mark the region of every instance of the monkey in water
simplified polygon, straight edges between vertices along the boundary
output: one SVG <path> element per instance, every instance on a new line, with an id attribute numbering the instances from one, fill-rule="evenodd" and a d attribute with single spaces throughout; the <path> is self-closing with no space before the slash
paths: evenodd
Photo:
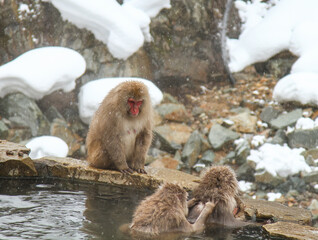
<path id="1" fill-rule="evenodd" d="M 144 169 L 145 159 L 152 140 L 152 107 L 150 97 L 146 85 L 138 81 L 128 81 L 120 84 L 116 87 L 112 89 L 102 102 L 91 121 L 86 140 L 87 152 L 87 159 L 90 165 L 97 168 L 118 170 L 123 173 L 133 173 L 133 171 L 140 173 L 147 173 Z"/>
<path id="2" fill-rule="evenodd" d="M 205 205 L 194 224 L 189 223 L 186 218 L 188 213 L 187 198 L 188 195 L 186 191 L 178 185 L 170 183 L 167 183 L 163 185 L 153 194 L 144 199 L 136 209 L 133 218 L 132 222 L 129 227 L 131 235 L 154 236 L 158 236 L 159 234 L 170 233 L 177 233 L 184 234 L 199 233 L 204 230 L 206 220 L 212 212 L 215 205 L 214 202 L 207 201 Z"/>
<path id="3" fill-rule="evenodd" d="M 193 197 L 188 203 L 188 207 L 190 208 L 188 220 L 193 223 L 197 217 L 200 213 L 205 203 L 209 201 L 213 201 L 217 202 L 213 212 L 210 216 L 207 221 L 209 223 L 213 223 L 220 224 L 224 226 L 233 227 L 241 227 L 249 224 L 235 218 L 233 212 L 237 204 L 237 200 L 239 200 L 239 188 L 237 180 L 235 174 L 232 169 L 226 166 L 214 166 L 209 169 L 205 174 L 197 187 L 193 191 Z"/>

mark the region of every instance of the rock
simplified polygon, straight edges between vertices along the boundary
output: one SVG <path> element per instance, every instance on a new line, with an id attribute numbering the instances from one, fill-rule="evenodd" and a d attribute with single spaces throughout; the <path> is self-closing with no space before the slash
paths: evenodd
<path id="1" fill-rule="evenodd" d="M 318 184 L 318 171 L 314 171 L 310 173 L 305 173 L 303 176 L 303 178 L 306 184 L 311 184 L 309 183 L 317 182 Z"/>
<path id="2" fill-rule="evenodd" d="M 213 162 L 215 158 L 215 155 L 213 151 L 212 150 L 209 150 L 205 151 L 202 155 L 202 156 L 200 160 L 201 161 L 206 164 L 210 164 L 210 166 Z"/>
<path id="3" fill-rule="evenodd" d="M 317 162 L 316 164 L 315 161 L 315 159 L 318 159 L 318 150 L 317 148 L 313 148 L 303 152 L 302 155 L 303 155 L 305 159 L 307 164 L 311 166 L 318 166 Z"/>
<path id="4" fill-rule="evenodd" d="M 260 115 L 260 119 L 264 122 L 269 123 L 274 119 L 276 119 L 281 112 L 281 111 L 270 106 L 266 107 L 262 110 L 262 111 Z"/>
<path id="5" fill-rule="evenodd" d="M 60 119 L 54 119 L 53 123 L 51 125 L 50 134 L 53 136 L 59 137 L 60 138 L 66 142 L 69 148 L 68 156 L 73 156 L 71 155 L 77 154 L 81 147 L 81 142 L 83 142 L 83 139 L 76 134 L 71 131 L 64 120 Z"/>
<path id="6" fill-rule="evenodd" d="M 11 142 L 20 143 L 24 141 L 28 140 L 33 137 L 32 136 L 31 129 L 21 128 L 23 129 L 9 129 L 7 138 L 6 139 Z"/>
<path id="7" fill-rule="evenodd" d="M 318 200 L 316 199 L 312 199 L 312 200 L 309 206 L 308 207 L 308 208 L 311 212 L 313 216 L 313 219 L 318 219 Z"/>
<path id="8" fill-rule="evenodd" d="M 154 126 L 158 126 L 162 124 L 163 120 L 163 119 L 160 114 L 156 111 L 153 111 L 153 120 Z"/>
<path id="9" fill-rule="evenodd" d="M 250 182 L 254 182 L 255 180 L 254 174 L 255 172 L 255 164 L 254 164 L 251 162 L 247 162 L 243 164 L 236 170 L 236 175 L 238 180 L 244 180 Z"/>
<path id="10" fill-rule="evenodd" d="M 222 148 L 223 145 L 233 141 L 238 138 L 239 138 L 239 134 L 226 128 L 225 128 L 218 124 L 214 124 L 211 128 L 208 136 L 209 142 L 210 142 L 213 149 L 217 150 L 221 148 Z"/>
<path id="11" fill-rule="evenodd" d="M 124 175 L 118 171 L 107 170 L 99 169 L 88 166 L 87 162 L 71 158 L 45 157 L 44 158 L 33 160 L 34 163 L 40 177 L 56 177 L 65 179 L 87 181 L 91 181 L 103 183 L 107 183 L 113 185 L 127 186 L 131 187 L 147 189 L 155 189 L 165 182 L 170 182 L 179 184 L 188 190 L 191 190 L 197 186 L 199 178 L 179 171 L 165 168 L 154 168 L 146 166 L 145 169 L 148 174 L 140 174 L 136 173 Z"/>
<path id="12" fill-rule="evenodd" d="M 184 124 L 173 123 L 169 123 L 164 125 L 155 127 L 154 130 L 156 132 L 163 136 L 166 139 L 171 143 L 173 142 L 179 144 L 185 144 L 190 136 L 192 131 L 192 129 L 186 125 Z"/>
<path id="13" fill-rule="evenodd" d="M 9 133 L 9 129 L 4 122 L 5 121 L 0 120 L 0 139 L 7 139 Z"/>
<path id="14" fill-rule="evenodd" d="M 235 160 L 238 165 L 241 165 L 245 163 L 250 153 L 250 148 L 249 143 L 246 139 L 242 139 L 240 142 L 241 138 L 240 140 L 236 140 L 238 141 L 236 145 L 235 152 L 235 156 L 236 156 Z"/>
<path id="15" fill-rule="evenodd" d="M 234 122 L 234 126 L 233 127 L 235 130 L 236 131 L 244 133 L 254 133 L 256 130 L 256 126 L 257 118 L 254 116 L 250 115 L 250 113 L 248 112 L 244 112 L 233 116 L 230 116 L 229 119 Z"/>
<path id="16" fill-rule="evenodd" d="M 177 170 L 179 165 L 179 161 L 175 159 L 168 157 L 164 157 L 159 159 L 158 159 L 151 163 L 149 166 L 153 168 L 165 168 Z"/>
<path id="17" fill-rule="evenodd" d="M 301 224 L 311 224 L 311 215 L 310 211 L 302 208 L 294 207 L 288 207 L 281 204 L 277 202 L 270 202 L 263 200 L 256 200 L 244 198 L 242 200 L 245 206 L 244 212 L 246 213 L 249 218 L 254 219 L 272 219 L 276 221 L 286 221 L 293 222 Z"/>
<path id="18" fill-rule="evenodd" d="M 286 128 L 284 127 L 290 126 L 296 123 L 298 119 L 302 117 L 302 109 L 297 109 L 287 113 L 281 114 L 276 118 L 270 121 L 270 125 L 274 128 L 279 129 Z"/>
<path id="19" fill-rule="evenodd" d="M 179 149 L 181 149 L 181 145 L 171 143 L 167 140 L 160 134 L 157 132 L 153 132 L 153 136 L 152 145 L 153 146 L 163 151 L 173 154 Z"/>
<path id="20" fill-rule="evenodd" d="M 201 151 L 201 145 L 202 145 L 200 133 L 196 130 L 190 136 L 183 149 L 182 154 L 182 161 L 190 168 L 194 166 L 197 161 L 199 155 Z"/>
<path id="21" fill-rule="evenodd" d="M 318 145 L 318 127 L 317 127 L 313 129 L 308 129 L 302 130 L 304 129 L 298 129 L 288 134 L 287 135 L 288 141 L 288 145 L 292 148 L 297 148 L 302 147 L 307 149 L 316 148 Z"/>
<path id="22" fill-rule="evenodd" d="M 199 107 L 195 106 L 192 110 L 191 115 L 195 116 L 199 116 L 201 114 L 205 112 L 204 109 L 203 109 Z"/>
<path id="23" fill-rule="evenodd" d="M 300 176 L 289 176 L 285 182 L 280 184 L 277 188 L 280 192 L 285 193 L 286 193 L 291 190 L 295 190 L 301 193 L 304 193 L 302 192 L 306 191 L 306 185 L 304 179 L 299 177 Z"/>
<path id="24" fill-rule="evenodd" d="M 273 138 L 271 141 L 272 144 L 276 144 L 283 145 L 286 143 L 287 143 L 288 140 L 285 132 L 283 129 L 278 129 Z"/>
<path id="25" fill-rule="evenodd" d="M 38 175 L 33 162 L 28 155 L 31 150 L 22 145 L 9 142 L 4 140 L 0 140 L 0 177 L 29 177 Z"/>
<path id="26" fill-rule="evenodd" d="M 189 118 L 189 117 L 184 106 L 185 105 L 180 104 L 168 103 L 164 104 L 162 104 L 158 105 L 155 109 L 164 119 L 173 121 L 182 122 L 186 122 Z"/>
<path id="27" fill-rule="evenodd" d="M 44 113 L 48 120 L 51 122 L 55 119 L 57 118 L 60 119 L 65 120 L 64 118 L 59 112 L 55 106 L 49 106 L 45 112 Z"/>
<path id="28" fill-rule="evenodd" d="M 163 100 L 162 98 L 161 104 L 166 103 L 168 103 L 179 104 L 178 100 L 170 94 L 165 92 L 164 94 L 163 92 Z"/>
<path id="29" fill-rule="evenodd" d="M 35 102 L 35 101 L 30 99 L 24 95 L 20 93 L 14 93 L 7 96 L 0 101 L 0 115 L 8 119 L 12 124 L 12 128 L 30 128 L 33 137 L 34 136 L 47 135 L 49 132 L 49 122 L 43 114 Z"/>
<path id="30" fill-rule="evenodd" d="M 274 187 L 275 187 L 284 182 L 284 179 L 280 177 L 276 176 L 274 176 L 270 173 L 265 170 L 261 172 L 256 172 L 254 176 L 255 176 L 255 182 L 261 184 L 268 185 Z"/>
<path id="31" fill-rule="evenodd" d="M 263 227 L 270 235 L 274 237 L 298 240 L 317 240 L 318 238 L 318 232 L 317 228 L 312 227 L 308 226 L 305 226 L 294 223 L 288 222 L 282 222 L 280 221 L 275 223 L 263 225 Z"/>

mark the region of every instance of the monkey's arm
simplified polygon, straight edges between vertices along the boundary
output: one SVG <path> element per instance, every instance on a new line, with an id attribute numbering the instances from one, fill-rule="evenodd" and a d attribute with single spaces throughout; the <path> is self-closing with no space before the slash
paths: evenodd
<path id="1" fill-rule="evenodd" d="M 134 154 L 131 164 L 131 167 L 139 173 L 146 173 L 145 169 L 144 171 L 145 160 L 147 153 L 148 150 L 151 143 L 152 137 L 152 132 L 150 129 L 146 128 L 138 134 L 136 138 Z"/>
<path id="2" fill-rule="evenodd" d="M 216 204 L 213 202 L 208 202 L 204 204 L 206 205 L 205 206 L 198 218 L 194 224 L 192 224 L 192 231 L 195 232 L 201 232 L 203 231 L 205 227 L 205 223 L 208 217 L 213 211 L 214 208 Z"/>
<path id="3" fill-rule="evenodd" d="M 188 201 L 187 202 L 188 208 L 190 208 L 197 204 L 198 200 L 194 198 L 193 198 Z"/>

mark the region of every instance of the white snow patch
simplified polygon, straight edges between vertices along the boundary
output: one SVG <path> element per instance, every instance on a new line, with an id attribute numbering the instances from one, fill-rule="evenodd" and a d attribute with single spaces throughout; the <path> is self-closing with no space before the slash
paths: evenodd
<path id="1" fill-rule="evenodd" d="M 282 51 L 287 50 L 300 57 L 292 66 L 291 73 L 280 80 L 274 88 L 273 97 L 277 102 L 296 101 L 305 104 L 313 104 L 318 105 L 318 92 L 316 91 L 318 84 L 318 65 L 316 64 L 318 57 L 318 48 L 317 44 L 318 38 L 318 15 L 316 9 L 318 9 L 318 1 L 314 0 L 285 0 L 267 1 L 267 3 L 263 3 L 259 0 L 248 2 L 239 0 L 234 3 L 238 9 L 243 22 L 242 31 L 238 39 L 228 39 L 227 44 L 229 51 L 230 61 L 229 66 L 232 72 L 236 72 L 253 63 L 264 61 Z"/>
<path id="2" fill-rule="evenodd" d="M 75 51 L 67 48 L 59 47 L 44 47 L 31 50 L 21 55 L 15 59 L 5 64 L 0 67 L 0 97 L 3 97 L 8 94 L 15 92 L 20 92 L 29 97 L 35 99 L 40 99 L 44 96 L 49 94 L 59 89 L 61 89 L 67 92 L 73 90 L 75 87 L 75 80 L 85 72 L 86 67 L 86 63 L 83 57 Z"/>
<path id="3" fill-rule="evenodd" d="M 253 137 L 251 142 L 252 146 L 257 147 L 261 145 L 265 142 L 266 139 L 264 135 L 257 135 L 253 136 Z"/>
<path id="4" fill-rule="evenodd" d="M 240 190 L 246 192 L 244 191 L 248 191 L 250 190 L 253 183 L 242 180 L 240 181 L 238 181 L 238 183 Z"/>
<path id="5" fill-rule="evenodd" d="M 126 59 L 139 49 L 143 45 L 144 41 L 151 41 L 151 36 L 149 30 L 150 18 L 155 16 L 164 8 L 170 8 L 170 0 L 124 0 L 124 2 L 121 6 L 116 0 L 45 0 L 52 3 L 61 13 L 63 18 L 71 22 L 80 28 L 85 28 L 91 31 L 95 36 L 99 40 L 106 44 L 110 52 L 115 58 Z"/>
<path id="6" fill-rule="evenodd" d="M 268 172 L 275 176 L 288 177 L 286 176 L 291 175 L 301 172 L 299 171 L 310 172 L 313 170 L 306 164 L 304 157 L 300 154 L 305 150 L 302 148 L 298 148 L 290 149 L 285 143 L 284 147 L 277 144 L 264 143 L 258 150 L 251 150 L 250 154 L 247 158 L 247 160 L 254 161 L 256 164 L 256 169 L 264 169 Z"/>
<path id="7" fill-rule="evenodd" d="M 269 201 L 275 201 L 275 200 L 280 198 L 282 195 L 281 193 L 276 193 L 271 192 L 267 193 L 268 202 Z"/>
<path id="8" fill-rule="evenodd" d="M 68 152 L 68 145 L 61 139 L 57 137 L 51 136 L 40 136 L 42 137 L 37 137 L 30 140 L 26 145 L 27 148 L 31 149 L 30 155 L 30 158 L 35 159 L 40 158 L 46 156 L 62 157 L 66 157 Z"/>
<path id="9" fill-rule="evenodd" d="M 79 111 L 80 117 L 84 123 L 89 124 L 92 117 L 105 97 L 109 92 L 112 89 L 121 83 L 130 80 L 139 81 L 145 84 L 148 88 L 149 94 L 153 105 L 156 105 L 160 103 L 163 97 L 163 95 L 161 91 L 155 84 L 148 80 L 140 78 L 130 78 L 105 78 L 97 80 L 91 81 L 82 86 L 79 93 L 78 97 L 79 101 Z"/>
<path id="10" fill-rule="evenodd" d="M 295 129 L 312 129 L 318 126 L 318 117 L 315 121 L 310 118 L 306 118 L 302 117 L 303 118 L 298 119 L 295 126 Z"/>

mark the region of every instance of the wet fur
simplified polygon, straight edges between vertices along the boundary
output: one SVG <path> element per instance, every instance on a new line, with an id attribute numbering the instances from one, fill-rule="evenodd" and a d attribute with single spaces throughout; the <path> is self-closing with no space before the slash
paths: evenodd
<path id="1" fill-rule="evenodd" d="M 159 234 L 175 232 L 186 233 L 199 232 L 204 230 L 204 224 L 208 216 L 212 211 L 214 206 L 210 202 L 198 218 L 195 224 L 191 224 L 187 221 L 186 216 L 188 212 L 187 201 L 187 194 L 185 190 L 176 184 L 168 183 L 162 186 L 152 195 L 143 200 L 137 208 L 133 216 L 133 220 L 130 228 L 133 233 L 140 233 L 154 236 Z"/>
<path id="2" fill-rule="evenodd" d="M 216 205 L 212 214 L 208 219 L 208 223 L 214 223 L 223 225 L 231 227 L 238 227 L 246 225 L 246 223 L 236 219 L 233 214 L 233 211 L 237 205 L 236 199 L 238 198 L 239 190 L 238 183 L 235 174 L 232 169 L 226 166 L 214 166 L 209 169 L 203 177 L 198 186 L 194 189 L 193 193 L 193 197 L 188 203 L 190 210 L 188 220 L 191 222 L 196 221 L 195 220 L 201 211 L 203 204 L 209 201 L 215 201 Z"/>
<path id="3" fill-rule="evenodd" d="M 116 169 L 120 171 L 135 170 L 139 172 L 144 172 L 144 165 L 147 152 L 151 143 L 152 135 L 152 107 L 147 87 L 143 83 L 136 81 L 128 81 L 120 84 L 109 92 L 96 112 L 91 122 L 86 141 L 87 151 L 88 152 L 87 159 L 90 165 L 97 168 L 108 169 Z M 143 100 L 138 116 L 132 116 L 129 112 L 130 107 L 127 102 L 129 98 L 139 100 Z"/>

